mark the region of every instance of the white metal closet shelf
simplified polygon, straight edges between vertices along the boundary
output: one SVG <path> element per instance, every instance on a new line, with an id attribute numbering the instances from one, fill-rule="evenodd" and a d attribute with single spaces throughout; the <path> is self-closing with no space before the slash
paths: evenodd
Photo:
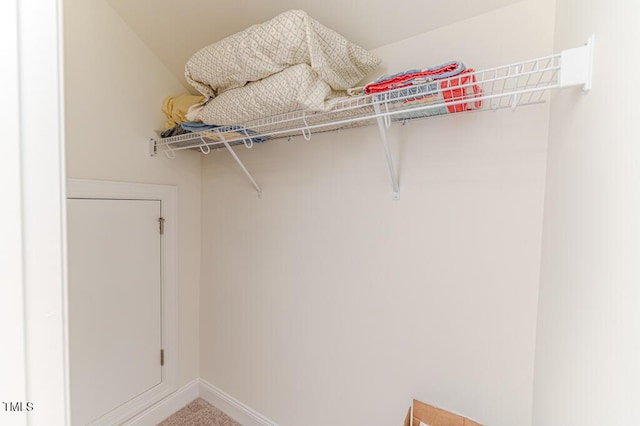
<path id="1" fill-rule="evenodd" d="M 463 112 L 495 110 L 509 108 L 515 111 L 517 107 L 545 102 L 545 94 L 552 89 L 571 87 L 581 87 L 583 91 L 589 91 L 591 84 L 591 68 L 593 49 L 593 35 L 584 46 L 564 51 L 558 54 L 474 72 L 475 80 L 461 85 L 458 76 L 414 86 L 379 93 L 346 98 L 328 112 L 297 111 L 264 118 L 232 126 L 224 126 L 205 131 L 191 133 L 167 138 L 151 137 L 151 155 L 164 152 L 169 158 L 174 158 L 177 151 L 188 149 L 199 149 L 206 155 L 213 148 L 226 147 L 250 180 L 260 197 L 262 190 L 231 147 L 243 144 L 250 149 L 256 139 L 271 140 L 301 136 L 308 141 L 314 133 L 333 131 L 375 124 L 379 127 L 381 139 L 391 175 L 394 199 L 399 199 L 399 188 L 394 162 L 389 150 L 386 133 L 392 122 L 405 122 L 409 120 L 439 116 L 445 107 L 481 102 L 479 107 Z M 441 91 L 441 82 L 451 82 L 450 89 L 466 90 L 466 95 L 429 103 L 411 102 L 421 98 L 432 98 Z M 474 85 L 480 88 L 479 95 L 471 95 Z"/>

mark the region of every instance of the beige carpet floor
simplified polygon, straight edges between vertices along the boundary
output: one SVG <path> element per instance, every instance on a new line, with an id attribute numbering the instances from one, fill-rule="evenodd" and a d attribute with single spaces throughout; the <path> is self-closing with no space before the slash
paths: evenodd
<path id="1" fill-rule="evenodd" d="M 187 405 L 180 410 L 163 421 L 159 426 L 242 426 L 230 417 L 200 398 L 198 398 Z"/>

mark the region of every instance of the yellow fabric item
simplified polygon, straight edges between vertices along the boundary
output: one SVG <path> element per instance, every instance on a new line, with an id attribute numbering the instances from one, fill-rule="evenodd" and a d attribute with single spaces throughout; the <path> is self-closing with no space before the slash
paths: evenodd
<path id="1" fill-rule="evenodd" d="M 205 98 L 202 96 L 198 96 L 186 94 L 174 97 L 171 96 L 164 98 L 162 110 L 167 118 L 165 125 L 165 129 L 171 128 L 186 121 L 190 121 L 185 117 L 190 107 L 196 104 L 204 102 Z"/>

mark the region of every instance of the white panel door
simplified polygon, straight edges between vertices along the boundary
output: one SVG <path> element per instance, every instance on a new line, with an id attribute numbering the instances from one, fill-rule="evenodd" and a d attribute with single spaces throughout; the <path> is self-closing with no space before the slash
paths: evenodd
<path id="1" fill-rule="evenodd" d="M 71 408 L 72 425 L 86 425 L 160 383 L 162 379 L 160 356 L 162 331 L 161 323 L 161 239 L 158 220 L 161 214 L 160 200 L 67 199 L 69 279 L 69 325 Z"/>

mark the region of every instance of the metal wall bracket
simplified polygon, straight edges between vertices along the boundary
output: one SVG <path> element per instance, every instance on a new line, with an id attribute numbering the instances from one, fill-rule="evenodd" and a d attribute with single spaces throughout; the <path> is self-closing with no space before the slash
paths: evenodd
<path id="1" fill-rule="evenodd" d="M 380 134 L 382 144 L 387 161 L 391 177 L 393 193 L 392 196 L 393 200 L 399 200 L 399 187 L 397 173 L 395 168 L 394 161 L 389 148 L 387 136 L 387 129 L 391 122 L 389 115 L 383 115 L 380 107 L 380 103 L 374 103 L 373 105 Z"/>
<path id="2" fill-rule="evenodd" d="M 241 168 L 245 174 L 249 179 L 256 190 L 258 195 L 258 198 L 262 198 L 262 190 L 260 186 L 256 182 L 251 174 L 244 165 L 239 158 L 230 145 L 224 137 L 223 133 L 218 133 L 218 134 L 222 141 L 224 145 L 229 152 L 237 163 Z"/>
<path id="3" fill-rule="evenodd" d="M 559 75 L 559 87 L 582 86 L 583 92 L 588 92 L 591 88 L 592 80 L 593 58 L 594 40 L 596 36 L 592 35 L 587 40 L 584 45 L 579 47 L 565 50 L 561 52 L 561 67 Z"/>
<path id="4" fill-rule="evenodd" d="M 155 157 L 153 156 L 157 155 L 158 149 L 157 143 L 156 139 L 152 138 L 150 138 L 149 141 L 149 153 L 151 157 Z"/>

